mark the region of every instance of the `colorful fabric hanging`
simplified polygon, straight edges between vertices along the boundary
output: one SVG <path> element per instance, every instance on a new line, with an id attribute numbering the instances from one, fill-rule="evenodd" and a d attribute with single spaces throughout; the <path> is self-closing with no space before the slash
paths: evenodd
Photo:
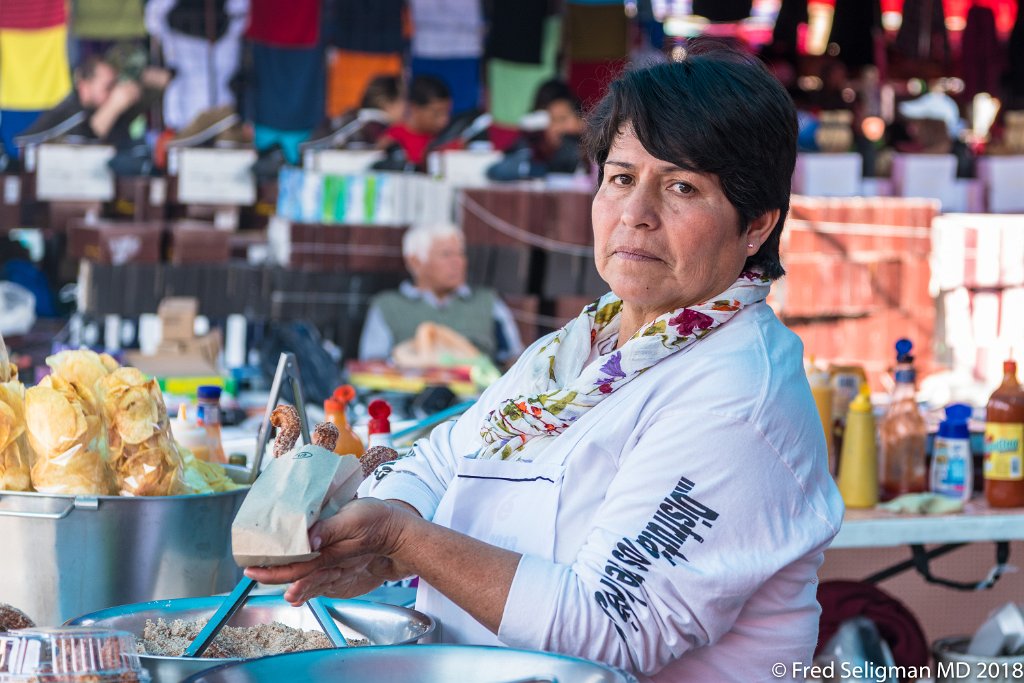
<path id="1" fill-rule="evenodd" d="M 327 99 L 327 117 L 335 118 L 359 106 L 366 88 L 370 81 L 379 76 L 400 76 L 403 64 L 402 57 L 399 53 L 392 54 L 343 50 L 338 49 L 331 58 L 328 66 Z"/>
<path id="2" fill-rule="evenodd" d="M 517 2 L 495 2 L 493 13 L 490 19 L 490 27 L 487 40 L 487 57 L 504 60 L 508 62 L 538 65 L 542 60 L 545 21 L 548 15 L 548 0 L 521 0 Z"/>
<path id="3" fill-rule="evenodd" d="M 0 4 L 0 29 L 29 30 L 43 29 L 66 25 L 67 21 L 66 5 L 64 0 L 3 0 Z"/>
<path id="4" fill-rule="evenodd" d="M 624 58 L 627 54 L 628 46 L 628 21 L 621 3 L 614 5 L 590 5 L 568 4 L 567 9 L 567 53 L 573 62 L 599 62 Z"/>
<path id="5" fill-rule="evenodd" d="M 72 5 L 72 19 L 71 26 L 72 34 L 79 39 L 102 40 L 127 40 L 146 37 L 142 0 L 76 0 Z"/>
<path id="6" fill-rule="evenodd" d="M 522 116 L 531 111 L 536 91 L 542 83 L 555 77 L 557 73 L 557 54 L 559 48 L 562 22 L 559 16 L 551 16 L 545 20 L 541 63 L 537 65 L 496 59 L 490 59 L 487 64 L 487 74 L 489 110 L 496 124 L 504 124 L 508 126 L 517 126 Z"/>
<path id="7" fill-rule="evenodd" d="M 410 0 L 410 5 L 413 30 L 411 49 L 412 57 L 437 60 L 482 58 L 484 27 L 480 0 Z"/>
<path id="8" fill-rule="evenodd" d="M 251 40 L 268 46 L 285 47 L 314 47 L 319 39 L 320 10 L 321 6 L 320 0 L 290 0 L 286 4 L 276 0 L 250 0 L 251 6 L 246 37 Z"/>
<path id="9" fill-rule="evenodd" d="M 404 0 L 375 0 L 371 3 L 364 0 L 334 0 L 328 6 L 325 28 L 330 44 L 344 50 L 355 52 L 392 54 L 403 52 L 405 41 L 403 29 Z"/>
<path id="10" fill-rule="evenodd" d="M 480 74 L 481 60 L 476 58 L 432 59 L 417 57 L 411 59 L 411 69 L 413 78 L 421 74 L 436 76 L 445 82 L 451 92 L 452 98 L 452 114 L 457 115 L 478 108 L 480 104 L 481 78 Z"/>
<path id="11" fill-rule="evenodd" d="M 321 122 L 324 116 L 324 106 L 326 71 L 323 47 L 291 48 L 273 47 L 254 43 L 252 47 L 253 71 L 250 78 L 249 88 L 252 121 L 257 124 L 281 131 L 309 131 Z"/>
<path id="12" fill-rule="evenodd" d="M 72 88 L 67 55 L 67 27 L 63 24 L 54 27 L 32 30 L 0 29 L 0 110 L 36 111 L 48 109 L 60 102 Z M 11 0 L 3 0 L 4 5 Z"/>

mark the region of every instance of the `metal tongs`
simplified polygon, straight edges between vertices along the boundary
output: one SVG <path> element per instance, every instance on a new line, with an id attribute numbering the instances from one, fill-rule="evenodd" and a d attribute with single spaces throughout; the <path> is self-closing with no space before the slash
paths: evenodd
<path id="1" fill-rule="evenodd" d="M 291 386 L 299 419 L 301 437 L 307 445 L 311 442 L 305 407 L 305 402 L 301 387 L 301 377 L 296 357 L 293 353 L 282 353 L 274 376 L 267 408 L 260 431 L 249 484 L 254 482 L 259 473 L 261 464 L 271 430 L 270 416 L 280 399 L 281 390 L 286 376 Z M 244 605 L 257 582 L 251 578 L 243 577 L 185 651 L 184 657 L 201 657 L 227 622 Z M 312 612 L 318 623 L 335 648 L 346 648 L 348 643 L 328 609 L 324 598 L 317 597 L 307 601 L 307 606 Z"/>

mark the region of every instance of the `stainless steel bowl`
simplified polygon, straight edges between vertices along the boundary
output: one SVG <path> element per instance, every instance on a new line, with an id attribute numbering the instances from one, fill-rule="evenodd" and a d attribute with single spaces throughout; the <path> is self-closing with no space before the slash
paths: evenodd
<path id="1" fill-rule="evenodd" d="M 327 600 L 328 609 L 347 638 L 367 638 L 372 645 L 399 645 L 413 643 L 433 630 L 434 622 L 429 616 L 408 608 L 358 600 Z M 69 621 L 68 625 L 93 625 L 128 631 L 141 639 L 147 620 L 199 619 L 211 617 L 223 601 L 223 597 L 202 597 L 140 603 L 110 608 L 81 616 Z M 289 626 L 311 630 L 320 630 L 312 611 L 305 607 L 293 608 L 279 596 L 258 596 L 250 598 L 227 624 L 231 626 L 252 626 L 277 621 Z M 240 659 L 168 657 L 141 655 L 140 659 L 153 678 L 153 683 L 178 683 L 187 677 L 226 662 L 244 662 Z"/>
<path id="2" fill-rule="evenodd" d="M 309 681 L 319 683 L 563 683 L 636 683 L 636 679 L 624 671 L 583 659 L 548 653 L 497 647 L 458 645 L 419 645 L 415 647 L 393 648 L 374 647 L 311 651 L 277 656 L 224 665 L 187 678 L 187 683 L 299 683 Z"/>

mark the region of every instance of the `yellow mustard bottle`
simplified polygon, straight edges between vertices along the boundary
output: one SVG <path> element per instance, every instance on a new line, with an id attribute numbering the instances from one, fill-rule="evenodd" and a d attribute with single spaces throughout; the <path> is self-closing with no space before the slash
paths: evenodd
<path id="1" fill-rule="evenodd" d="M 850 508 L 872 508 L 877 504 L 879 491 L 878 474 L 878 464 L 875 423 L 872 411 L 868 384 L 864 384 L 849 408 L 839 464 L 838 486 L 846 506 Z"/>

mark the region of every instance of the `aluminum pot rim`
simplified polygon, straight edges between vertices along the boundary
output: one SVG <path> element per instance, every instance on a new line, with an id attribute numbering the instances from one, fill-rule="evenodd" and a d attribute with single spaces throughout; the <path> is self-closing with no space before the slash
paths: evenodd
<path id="1" fill-rule="evenodd" d="M 638 679 L 628 671 L 603 663 L 577 656 L 551 652 L 489 645 L 449 644 L 431 643 L 433 644 L 415 644 L 416 652 L 423 652 L 423 656 L 429 656 L 429 652 L 458 650 L 470 652 L 493 651 L 504 653 L 509 652 L 534 656 L 538 655 L 596 666 L 621 676 L 625 683 L 638 683 Z M 310 650 L 242 660 L 242 664 L 247 666 L 267 659 L 278 658 L 297 658 L 313 652 L 338 653 L 342 656 L 369 657 L 375 652 L 392 650 L 396 645 L 374 645 L 355 648 Z M 181 683 L 195 683 L 203 677 L 223 669 L 227 669 L 238 666 L 237 662 L 225 661 L 223 663 L 192 675 Z"/>
<path id="2" fill-rule="evenodd" d="M 224 596 L 201 596 L 132 603 L 106 608 L 68 619 L 63 625 L 68 626 L 81 625 L 85 619 L 91 624 L 109 617 L 124 616 L 152 609 L 166 609 L 185 602 L 209 601 L 214 609 L 222 602 Z M 386 645 L 361 646 L 357 649 L 362 649 L 379 647 L 384 648 L 415 644 L 421 639 L 428 636 L 436 629 L 437 621 L 430 615 L 411 608 L 355 598 L 327 598 L 327 607 L 338 607 L 340 603 L 357 603 L 361 605 L 368 605 L 374 608 L 410 612 L 422 618 L 424 625 L 424 631 L 413 638 Z M 173 662 L 190 661 L 218 663 L 234 663 L 252 661 L 258 658 L 223 658 L 153 655 L 139 653 L 140 657 L 148 660 Z M 256 595 L 249 598 L 245 604 L 258 607 L 285 603 L 281 595 Z M 138 638 L 141 642 L 141 634 L 134 634 Z M 128 612 L 125 608 L 134 608 Z"/>

